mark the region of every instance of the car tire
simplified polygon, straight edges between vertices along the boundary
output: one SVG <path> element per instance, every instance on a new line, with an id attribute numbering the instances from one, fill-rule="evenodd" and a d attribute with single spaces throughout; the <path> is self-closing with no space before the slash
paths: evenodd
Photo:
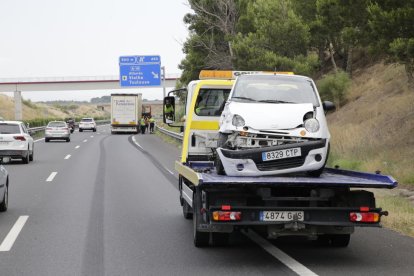
<path id="1" fill-rule="evenodd" d="M 66 142 L 70 142 L 70 138 L 68 138 L 67 137 Z"/>
<path id="2" fill-rule="evenodd" d="M 93 132 L 96 132 L 96 128 L 95 129 L 94 127 Z"/>
<path id="3" fill-rule="evenodd" d="M 83 132 L 83 129 L 79 128 L 79 132 Z"/>
<path id="4" fill-rule="evenodd" d="M 0 212 L 4 212 L 7 211 L 8 207 L 8 180 L 7 180 L 4 190 L 3 200 L 0 204 Z"/>
<path id="5" fill-rule="evenodd" d="M 30 155 L 29 156 L 29 161 L 33 161 L 34 159 L 34 144 L 32 150 L 32 151 Z"/>
<path id="6" fill-rule="evenodd" d="M 22 163 L 25 164 L 29 164 L 30 155 L 30 151 L 28 149 L 25 157 L 22 157 Z"/>

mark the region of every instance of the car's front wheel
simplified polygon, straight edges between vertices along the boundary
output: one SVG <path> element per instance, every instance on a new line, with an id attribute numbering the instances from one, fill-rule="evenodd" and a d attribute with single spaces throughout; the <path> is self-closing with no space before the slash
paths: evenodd
<path id="1" fill-rule="evenodd" d="M 7 182 L 4 188 L 4 191 L 3 200 L 0 204 L 0 212 L 4 212 L 7 211 L 8 207 L 8 179 Z"/>

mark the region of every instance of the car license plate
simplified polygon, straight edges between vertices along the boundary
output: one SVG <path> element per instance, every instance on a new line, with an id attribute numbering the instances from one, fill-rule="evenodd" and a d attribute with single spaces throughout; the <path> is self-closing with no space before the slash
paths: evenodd
<path id="1" fill-rule="evenodd" d="M 301 148 L 297 147 L 299 148 L 295 148 L 280 150 L 267 152 L 263 152 L 262 155 L 262 160 L 264 161 L 268 161 L 280 159 L 289 158 L 300 156 L 301 156 Z"/>
<path id="2" fill-rule="evenodd" d="M 260 220 L 263 221 L 291 221 L 295 220 L 300 221 L 304 221 L 304 211 L 261 211 L 260 214 Z"/>

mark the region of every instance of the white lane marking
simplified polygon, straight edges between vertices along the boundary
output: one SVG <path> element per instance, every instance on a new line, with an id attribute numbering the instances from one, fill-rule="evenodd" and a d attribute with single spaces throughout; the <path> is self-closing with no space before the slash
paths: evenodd
<path id="1" fill-rule="evenodd" d="M 76 149 L 80 148 L 80 145 L 78 145 L 74 148 Z"/>
<path id="2" fill-rule="evenodd" d="M 25 224 L 29 216 L 20 216 L 8 234 L 5 238 L 0 246 L 0 252 L 10 251 L 14 243 Z"/>
<path id="3" fill-rule="evenodd" d="M 39 138 L 41 139 L 34 140 L 34 142 L 38 142 L 44 140 L 46 138 Z"/>
<path id="4" fill-rule="evenodd" d="M 53 181 L 54 178 L 57 174 L 57 172 L 52 172 L 48 178 L 47 177 L 46 182 L 50 182 Z"/>
<path id="5" fill-rule="evenodd" d="M 70 154 L 68 155 L 64 158 L 66 160 L 70 158 L 72 156 Z"/>
<path id="6" fill-rule="evenodd" d="M 92 135 L 89 137 L 94 138 L 94 136 Z"/>
<path id="7" fill-rule="evenodd" d="M 168 169 L 164 167 L 170 174 L 174 175 L 174 173 Z"/>
<path id="8" fill-rule="evenodd" d="M 84 140 L 83 141 L 83 142 L 87 142 L 87 139 L 86 139 Z"/>
<path id="9" fill-rule="evenodd" d="M 241 232 L 245 235 L 260 246 L 266 251 L 276 258 L 296 273 L 301 276 L 318 276 L 315 273 L 297 261 L 263 238 L 253 231 L 249 230 L 248 232 Z"/>
<path id="10" fill-rule="evenodd" d="M 144 148 L 136 141 L 135 136 L 134 137 L 133 135 L 132 140 L 136 145 L 142 149 Z"/>

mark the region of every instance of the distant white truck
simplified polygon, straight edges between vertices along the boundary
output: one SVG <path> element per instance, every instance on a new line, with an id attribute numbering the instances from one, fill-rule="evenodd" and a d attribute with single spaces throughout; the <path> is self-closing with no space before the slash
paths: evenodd
<path id="1" fill-rule="evenodd" d="M 139 127 L 139 122 L 140 116 L 142 112 L 142 94 L 111 94 L 111 134 L 122 132 L 131 132 L 138 133 Z"/>

